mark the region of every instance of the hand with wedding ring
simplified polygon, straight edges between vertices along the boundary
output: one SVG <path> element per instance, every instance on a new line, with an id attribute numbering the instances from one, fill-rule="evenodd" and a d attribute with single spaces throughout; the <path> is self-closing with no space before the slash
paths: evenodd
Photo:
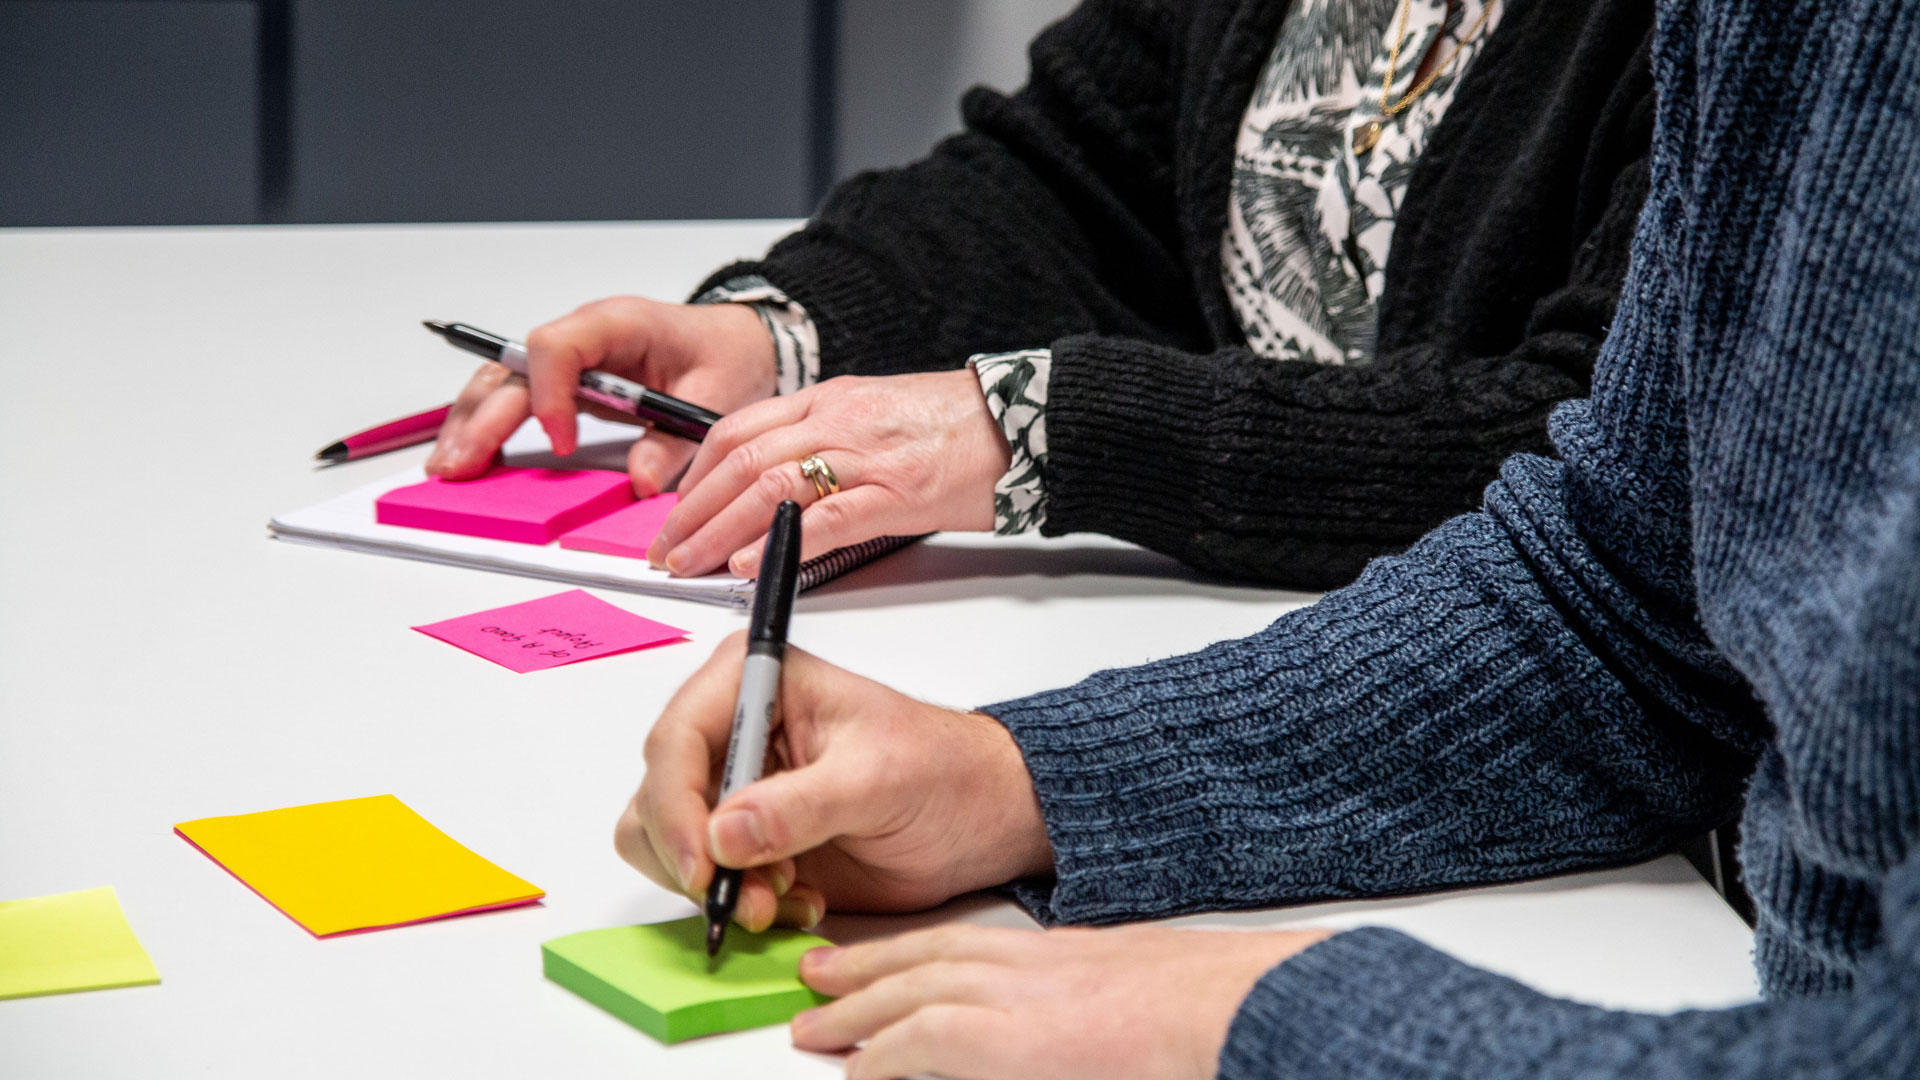
<path id="1" fill-rule="evenodd" d="M 792 499 L 803 505 L 803 560 L 877 537 L 943 531 L 985 531 L 994 527 L 994 487 L 1008 467 L 1011 453 L 973 372 L 958 371 L 881 377 L 841 377 L 737 410 L 714 427 L 698 450 L 678 488 L 682 497 L 648 552 L 649 561 L 679 576 L 701 575 L 724 567 L 743 578 L 757 576 L 763 538 L 780 501 Z"/>

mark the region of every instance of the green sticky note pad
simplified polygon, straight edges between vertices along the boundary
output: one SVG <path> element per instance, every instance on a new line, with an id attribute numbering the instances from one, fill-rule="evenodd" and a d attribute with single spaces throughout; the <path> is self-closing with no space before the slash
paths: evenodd
<path id="1" fill-rule="evenodd" d="M 48 896 L 0 902 L 0 999 L 159 983 L 158 972 L 128 925 L 111 886 Z"/>
<path id="2" fill-rule="evenodd" d="M 711 963 L 705 952 L 706 921 L 698 916 L 680 921 L 580 932 L 542 944 L 545 976 L 664 1043 L 781 1023 L 828 999 L 805 986 L 798 977 L 799 959 L 807 950 L 832 944 L 818 937 L 792 930 L 772 930 L 756 935 L 731 926 L 718 960 Z"/>

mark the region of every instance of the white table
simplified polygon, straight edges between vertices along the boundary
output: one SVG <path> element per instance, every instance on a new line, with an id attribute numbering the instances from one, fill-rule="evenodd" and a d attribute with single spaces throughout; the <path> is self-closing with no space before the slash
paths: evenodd
<path id="1" fill-rule="evenodd" d="M 639 777 L 642 736 L 669 694 L 741 615 L 695 604 L 607 594 L 615 603 L 692 630 L 694 643 L 519 676 L 408 630 L 408 626 L 557 592 L 550 583 L 268 542 L 265 519 L 421 460 L 426 448 L 320 471 L 310 454 L 338 435 L 447 399 L 472 365 L 418 327 L 428 317 L 520 332 L 585 300 L 626 291 L 678 299 L 710 268 L 762 249 L 782 223 L 0 231 L 0 713 L 0 899 L 112 885 L 165 980 L 160 986 L 0 1002 L 0 1076 L 833 1076 L 838 1062 L 792 1051 L 780 1027 L 665 1048 L 540 977 L 538 943 L 571 931 L 681 916 L 691 906 L 643 882 L 611 853 L 611 825 Z M 1190 581 L 1167 560 L 1093 539 L 1021 544 L 945 538 L 866 569 L 801 601 L 795 642 L 918 696 L 957 705 L 984 703 L 1255 630 L 1306 597 Z M 1672 856 L 1637 868 L 1450 895 L 1193 918 L 1206 926 L 1385 923 L 1550 991 L 1617 1006 L 1657 1009 L 1732 1004 L 1755 996 L 1747 930 L 1682 861 Z M 549 894 L 543 906 L 316 941 L 169 833 L 179 820 L 387 792 Z M 945 918 L 1030 926 L 1011 905 L 976 896 L 924 917 L 832 919 L 827 934 L 852 939 Z"/>

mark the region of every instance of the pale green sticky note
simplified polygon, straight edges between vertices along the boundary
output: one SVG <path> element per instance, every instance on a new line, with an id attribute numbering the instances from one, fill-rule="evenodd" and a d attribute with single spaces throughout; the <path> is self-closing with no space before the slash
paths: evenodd
<path id="1" fill-rule="evenodd" d="M 544 974 L 552 980 L 661 1041 L 672 1044 L 693 1037 L 783 1023 L 796 1014 L 828 999 L 805 986 L 797 976 L 801 954 L 831 942 L 799 931 L 772 930 L 756 935 L 731 926 L 719 959 L 711 964 L 705 952 L 706 920 L 696 917 L 669 923 L 620 927 L 576 933 L 547 942 L 542 945 Z"/>
<path id="2" fill-rule="evenodd" d="M 159 983 L 159 974 L 126 921 L 113 888 L 103 887 L 55 895 L 0 902 L 0 999 Z"/>

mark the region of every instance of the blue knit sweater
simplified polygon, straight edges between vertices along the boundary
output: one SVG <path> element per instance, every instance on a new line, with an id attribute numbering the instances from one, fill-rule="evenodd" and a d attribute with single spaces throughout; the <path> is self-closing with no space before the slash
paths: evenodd
<path id="1" fill-rule="evenodd" d="M 1380 929 L 1342 933 L 1269 971 L 1241 1006 L 1219 1066 L 1223 1077 L 1920 1077 L 1920 193 L 1920 3 L 1913 0 L 1662 0 L 1655 40 L 1659 106 L 1652 182 L 1620 311 L 1600 358 L 1591 399 L 1558 409 L 1551 430 L 1562 458 L 1512 458 L 1476 513 L 1452 520 L 1402 556 L 1376 561 L 1359 581 L 1252 637 L 991 708 L 1018 739 L 1036 784 L 1056 854 L 1057 880 L 1023 892 L 1044 920 L 1106 921 L 1503 881 L 1643 859 L 1734 813 L 1745 795 L 1743 873 L 1759 909 L 1756 956 L 1767 1000 L 1749 1007 L 1657 1017 L 1557 1001 Z"/>

